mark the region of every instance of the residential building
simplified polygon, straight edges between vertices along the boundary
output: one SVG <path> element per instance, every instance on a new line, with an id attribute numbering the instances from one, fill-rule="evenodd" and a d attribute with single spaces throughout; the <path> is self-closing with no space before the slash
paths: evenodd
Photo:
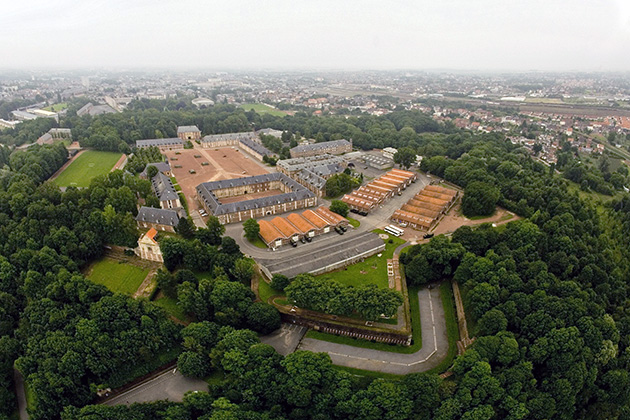
<path id="1" fill-rule="evenodd" d="M 177 126 L 177 137 L 183 141 L 193 141 L 201 139 L 201 132 L 197 126 Z"/>
<path id="2" fill-rule="evenodd" d="M 177 192 L 174 187 L 170 178 L 161 172 L 160 172 L 151 179 L 153 191 L 160 201 L 161 208 L 166 209 L 173 209 L 181 207 L 181 203 Z"/>
<path id="3" fill-rule="evenodd" d="M 157 240 L 157 230 L 153 228 L 150 229 L 138 239 L 138 246 L 135 250 L 135 252 L 139 257 L 147 260 L 159 262 L 163 262 L 163 258 L 159 244 Z"/>

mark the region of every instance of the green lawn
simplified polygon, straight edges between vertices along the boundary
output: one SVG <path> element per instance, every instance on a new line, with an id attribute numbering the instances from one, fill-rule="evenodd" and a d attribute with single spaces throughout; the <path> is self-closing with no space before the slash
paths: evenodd
<path id="1" fill-rule="evenodd" d="M 95 263 L 91 268 L 87 276 L 92 281 L 98 284 L 102 284 L 112 291 L 131 295 L 135 293 L 147 275 L 148 271 L 126 263 L 104 258 Z"/>
<path id="2" fill-rule="evenodd" d="M 323 274 L 318 277 L 325 278 L 331 278 L 343 284 L 351 286 L 357 286 L 365 284 L 375 284 L 382 288 L 388 288 L 387 265 L 387 259 L 392 259 L 394 251 L 396 247 L 404 243 L 402 239 L 390 236 L 392 243 L 386 242 L 386 249 L 382 252 L 380 258 L 378 255 L 374 255 L 364 260 L 363 262 L 357 263 L 334 272 Z M 376 230 L 375 233 L 385 233 L 384 231 Z"/>
<path id="3" fill-rule="evenodd" d="M 42 109 L 44 110 L 54 112 L 58 112 L 68 107 L 67 103 L 63 102 L 63 103 L 54 104 L 49 106 L 45 108 Z"/>
<path id="4" fill-rule="evenodd" d="M 175 299 L 163 296 L 158 299 L 152 302 L 162 308 L 170 315 L 184 322 L 189 321 L 188 317 L 186 315 L 183 311 L 177 304 L 177 300 Z"/>
<path id="5" fill-rule="evenodd" d="M 271 296 L 278 295 L 282 295 L 283 293 L 284 292 L 274 290 L 264 279 L 260 278 L 259 277 L 258 287 L 258 291 L 261 301 L 266 302 Z"/>
<path id="6" fill-rule="evenodd" d="M 58 186 L 63 187 L 73 186 L 78 187 L 88 187 L 92 179 L 97 176 L 109 173 L 110 171 L 122 155 L 121 153 L 89 150 L 84 152 L 63 171 L 54 181 Z"/>
<path id="7" fill-rule="evenodd" d="M 360 225 L 360 221 L 357 220 L 349 217 L 346 217 L 346 218 L 353 227 L 358 228 Z"/>
<path id="8" fill-rule="evenodd" d="M 248 239 L 249 242 L 253 245 L 259 248 L 265 249 L 269 248 L 265 244 L 260 237 L 257 237 L 253 240 Z"/>
<path id="9" fill-rule="evenodd" d="M 252 110 L 260 114 L 266 113 L 275 116 L 284 116 L 288 115 L 284 112 L 270 107 L 264 104 L 256 103 L 247 103 L 240 105 L 240 106 L 247 111 Z"/>

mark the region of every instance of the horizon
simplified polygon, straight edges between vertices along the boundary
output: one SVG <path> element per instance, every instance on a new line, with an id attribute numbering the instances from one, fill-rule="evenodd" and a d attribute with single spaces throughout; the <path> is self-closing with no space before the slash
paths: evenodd
<path id="1" fill-rule="evenodd" d="M 496 0 L 482 0 L 473 4 L 459 0 L 450 0 L 438 3 L 395 1 L 386 8 L 374 1 L 360 2 L 355 0 L 339 3 L 325 0 L 316 4 L 279 1 L 265 5 L 250 1 L 232 3 L 160 0 L 151 2 L 147 0 L 80 3 L 72 0 L 60 0 L 54 4 L 36 0 L 26 6 L 15 3 L 7 5 L 0 27 L 0 40 L 5 46 L 1 70 L 27 70 L 52 69 L 56 71 L 86 69 L 221 71 L 401 71 L 503 73 L 604 73 L 630 72 L 630 57 L 624 52 L 630 50 L 630 6 L 620 0 L 586 1 L 577 6 L 569 0 L 533 0 L 524 4 L 505 4 Z"/>

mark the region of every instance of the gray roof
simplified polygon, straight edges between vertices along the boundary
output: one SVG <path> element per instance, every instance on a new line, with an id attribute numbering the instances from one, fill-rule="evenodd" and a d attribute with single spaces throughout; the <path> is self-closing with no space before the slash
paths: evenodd
<path id="1" fill-rule="evenodd" d="M 345 168 L 339 164 L 329 164 L 325 165 L 317 166 L 311 169 L 311 171 L 322 177 L 326 177 L 334 175 L 343 172 Z"/>
<path id="2" fill-rule="evenodd" d="M 139 223 L 140 221 L 164 225 L 176 227 L 179 221 L 179 217 L 177 211 L 170 209 L 161 209 L 150 207 L 142 206 L 138 212 L 136 219 Z"/>
<path id="3" fill-rule="evenodd" d="M 216 181 L 203 183 L 196 187 L 198 195 L 207 205 L 211 210 L 214 215 L 230 214 L 234 212 L 253 209 L 315 197 L 313 193 L 289 177 L 281 173 L 271 173 L 257 176 Z M 272 196 L 231 203 L 221 204 L 212 191 L 216 190 L 240 186 L 253 185 L 272 181 L 279 181 L 288 186 L 291 192 Z"/>
<path id="4" fill-rule="evenodd" d="M 160 201 L 175 200 L 179 198 L 178 194 L 174 187 L 170 178 L 159 171 L 158 174 L 151 179 L 152 183 L 153 191 Z"/>
<path id="5" fill-rule="evenodd" d="M 178 134 L 182 133 L 191 132 L 200 132 L 199 128 L 197 126 L 193 125 L 194 126 L 178 126 L 177 128 L 177 132 Z"/>
<path id="6" fill-rule="evenodd" d="M 158 162 L 154 163 L 148 163 L 143 170 L 140 175 L 146 177 L 147 175 L 147 170 L 149 166 L 155 166 L 158 170 L 158 171 L 163 173 L 168 172 L 171 170 L 170 164 L 167 162 Z"/>
<path id="7" fill-rule="evenodd" d="M 326 184 L 326 180 L 322 177 L 308 169 L 305 169 L 297 173 L 297 177 L 298 177 L 305 182 L 321 190 Z"/>
<path id="8" fill-rule="evenodd" d="M 345 162 L 342 157 L 330 155 L 330 154 L 325 153 L 323 154 L 314 156 L 293 158 L 281 160 L 277 162 L 277 166 L 281 167 L 289 172 L 294 172 L 306 169 L 311 169 L 323 166 L 334 165 L 342 166 Z"/>
<path id="9" fill-rule="evenodd" d="M 179 138 L 164 138 L 160 139 L 154 139 L 136 140 L 136 147 L 140 148 L 154 146 L 168 146 L 180 144 L 183 144 L 183 140 Z"/>
<path id="10" fill-rule="evenodd" d="M 257 138 L 256 133 L 252 132 L 239 132 L 235 133 L 231 133 L 208 135 L 203 137 L 201 142 L 209 142 L 207 143 L 219 142 L 229 140 L 236 140 L 240 141 L 244 139 L 252 139 Z"/>
<path id="11" fill-rule="evenodd" d="M 340 139 L 342 140 L 337 140 L 326 142 L 315 143 L 311 144 L 299 145 L 291 149 L 291 151 L 298 152 L 304 152 L 317 151 L 321 150 L 324 151 L 329 148 L 333 147 L 346 146 L 351 146 L 350 142 L 344 139 Z"/>
<path id="12" fill-rule="evenodd" d="M 240 143 L 248 147 L 254 151 L 262 156 L 271 155 L 275 154 L 266 148 L 266 147 L 259 143 L 253 140 L 249 139 L 242 139 L 241 138 Z"/>

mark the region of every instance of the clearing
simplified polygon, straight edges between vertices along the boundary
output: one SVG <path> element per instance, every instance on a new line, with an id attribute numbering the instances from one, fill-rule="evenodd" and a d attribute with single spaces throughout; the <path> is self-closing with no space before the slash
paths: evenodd
<path id="1" fill-rule="evenodd" d="M 133 295 L 138 289 L 150 271 L 127 263 L 123 261 L 119 261 L 107 258 L 103 258 L 92 265 L 88 271 L 86 277 L 95 283 L 103 285 L 114 292 L 119 292 L 124 294 Z"/>
<path id="2" fill-rule="evenodd" d="M 92 179 L 97 176 L 107 174 L 121 158 L 122 153 L 89 150 L 82 153 L 54 179 L 55 184 L 61 187 L 67 187 L 71 186 L 78 187 L 88 187 Z"/>
<path id="3" fill-rule="evenodd" d="M 287 115 L 287 113 L 264 104 L 256 103 L 246 103 L 239 106 L 247 111 L 252 110 L 260 114 L 264 114 L 266 113 L 274 116 L 278 116 L 282 117 Z"/>

